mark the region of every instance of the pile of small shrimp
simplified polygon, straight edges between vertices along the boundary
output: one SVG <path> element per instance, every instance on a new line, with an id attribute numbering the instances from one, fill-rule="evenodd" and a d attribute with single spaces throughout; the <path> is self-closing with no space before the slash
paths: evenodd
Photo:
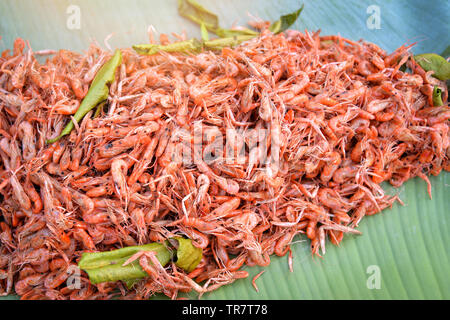
<path id="1" fill-rule="evenodd" d="M 410 47 L 402 46 L 389 55 L 373 43 L 292 30 L 276 35 L 264 29 L 260 36 L 233 48 L 195 54 L 161 53 L 151 56 L 139 55 L 131 49 L 122 49 L 123 58 L 103 109 L 90 111 L 75 127 L 71 134 L 52 144 L 45 141 L 58 136 L 79 106 L 99 68 L 111 57 L 111 52 L 93 44 L 82 54 L 65 50 L 34 53 L 28 43 L 17 38 L 12 51 L 3 51 L 0 61 L 0 295 L 17 294 L 23 299 L 146 299 L 159 292 L 175 300 L 180 292 L 197 292 L 201 295 L 249 275 L 242 266 L 269 266 L 272 255 L 289 255 L 289 267 L 292 271 L 291 243 L 297 234 L 305 234 L 310 241 L 313 256 L 324 254 L 327 239 L 337 246 L 346 233 L 360 234 L 357 227 L 363 217 L 375 214 L 399 200 L 397 196 L 385 194 L 380 185 L 384 180 L 397 187 L 416 175 L 429 183 L 428 177 L 450 169 L 448 86 L 426 72 L 411 59 Z M 73 287 L 76 266 L 82 252 L 108 250 L 166 240 L 176 236 L 188 238 L 203 251 L 203 258 L 194 271 L 187 273 L 172 263 L 156 269 L 129 289 L 122 281 L 93 284 L 82 270 L 77 277 L 78 287 Z M 227 149 L 216 153 L 214 136 L 196 140 L 196 131 L 212 128 L 226 137 Z M 183 162 L 177 150 L 190 145 L 196 154 L 192 163 Z M 432 93 L 436 85 L 442 89 L 444 106 L 434 106 Z M 262 140 L 269 146 L 264 149 L 257 147 Z M 168 37 L 162 34 L 161 43 L 168 43 Z M 240 156 L 229 160 L 235 150 Z M 44 63 L 37 62 L 43 57 L 48 56 Z"/>

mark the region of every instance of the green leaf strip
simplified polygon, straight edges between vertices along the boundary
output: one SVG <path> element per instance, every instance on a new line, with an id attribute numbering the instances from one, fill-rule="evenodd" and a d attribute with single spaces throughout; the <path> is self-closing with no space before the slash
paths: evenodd
<path id="1" fill-rule="evenodd" d="M 85 115 L 108 97 L 109 91 L 108 85 L 114 81 L 116 68 L 121 64 L 122 58 L 121 51 L 117 49 L 113 57 L 104 64 L 97 73 L 85 97 L 73 117 L 79 123 Z M 63 130 L 59 136 L 53 139 L 47 140 L 47 144 L 55 142 L 72 131 L 74 127 L 73 121 L 70 121 Z"/>
<path id="2" fill-rule="evenodd" d="M 226 47 L 232 47 L 237 45 L 243 42 L 254 38 L 254 36 L 246 35 L 237 36 L 225 38 L 220 38 L 212 40 L 206 41 L 200 41 L 194 38 L 190 40 L 172 43 L 167 45 L 149 44 L 141 44 L 132 46 L 135 51 L 139 54 L 146 55 L 151 55 L 159 53 L 163 51 L 166 52 L 175 52 L 184 53 L 195 52 L 193 53 L 199 52 L 203 49 L 212 50 L 220 50 Z"/>

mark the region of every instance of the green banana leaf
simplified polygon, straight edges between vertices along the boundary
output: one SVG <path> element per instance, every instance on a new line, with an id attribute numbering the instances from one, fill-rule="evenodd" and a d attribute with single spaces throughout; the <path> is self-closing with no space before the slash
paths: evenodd
<path id="1" fill-rule="evenodd" d="M 245 268 L 250 274 L 250 278 L 238 280 L 211 293 L 203 295 L 203 299 L 450 299 L 450 252 L 448 248 L 450 241 L 450 173 L 444 172 L 437 177 L 431 177 L 433 200 L 428 198 L 425 182 L 417 178 L 409 181 L 397 190 L 385 184 L 385 189 L 392 193 L 398 193 L 406 206 L 397 204 L 379 214 L 363 219 L 358 229 L 364 234 L 357 236 L 346 235 L 339 248 L 328 242 L 326 254 L 321 258 L 311 256 L 308 240 L 301 236 L 295 238 L 292 247 L 294 273 L 289 272 L 288 257 L 272 257 L 271 265 L 266 268 Z M 77 0 L 2 0 L 0 4 L 0 50 L 11 48 L 15 37 L 19 36 L 29 40 L 34 50 L 62 48 L 79 51 L 86 50 L 92 38 L 96 39 L 102 46 L 107 35 L 113 34 L 108 43 L 111 48 L 130 47 L 134 44 L 148 42 L 147 27 L 152 24 L 159 33 L 181 33 L 184 29 L 188 36 L 200 38 L 200 30 L 196 25 L 177 14 L 177 0 L 158 1 L 154 0 Z M 322 34 L 339 34 L 354 40 L 364 39 L 377 44 L 389 52 L 404 44 L 418 42 L 412 49 L 414 54 L 431 52 L 442 53 L 450 42 L 450 28 L 449 22 L 450 2 L 442 1 L 401 0 L 397 1 L 362 0 L 337 1 L 327 0 L 305 1 L 305 7 L 299 18 L 291 28 L 301 30 L 322 30 Z M 247 13 L 271 21 L 276 21 L 280 16 L 294 11 L 301 5 L 301 1 L 281 0 L 277 1 L 263 0 L 198 0 L 202 5 L 213 12 L 217 13 L 224 28 L 229 28 L 234 23 L 244 26 L 249 19 Z M 267 270 L 256 282 L 259 292 L 252 287 L 252 277 L 263 270 Z M 379 25 L 370 17 L 379 12 Z M 79 30 L 74 18 L 79 9 Z M 196 293 L 189 293 L 186 297 L 197 298 Z M 17 298 L 9 295 L 6 299 Z"/>

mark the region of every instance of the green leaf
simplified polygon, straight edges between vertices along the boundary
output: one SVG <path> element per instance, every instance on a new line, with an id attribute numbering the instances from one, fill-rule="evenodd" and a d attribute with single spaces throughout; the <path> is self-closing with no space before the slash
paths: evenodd
<path id="1" fill-rule="evenodd" d="M 220 38 L 212 40 L 204 41 L 200 41 L 194 38 L 187 41 L 177 42 L 167 45 L 148 44 L 134 45 L 132 46 L 135 51 L 140 54 L 145 55 L 151 55 L 156 54 L 162 51 L 169 52 L 177 52 L 181 53 L 198 52 L 204 48 L 208 50 L 220 50 L 226 47 L 232 47 L 237 45 L 243 42 L 255 37 L 251 35 L 241 35 L 225 38 Z"/>
<path id="2" fill-rule="evenodd" d="M 220 37 L 223 38 L 238 36 L 250 36 L 255 37 L 259 35 L 259 32 L 247 28 L 233 29 L 227 29 L 217 28 L 214 33 Z"/>
<path id="3" fill-rule="evenodd" d="M 195 52 L 200 51 L 202 47 L 202 42 L 194 38 L 189 40 L 171 43 L 167 45 L 149 44 L 145 44 L 133 45 L 132 47 L 137 53 L 145 55 L 152 55 L 158 53 L 162 51 L 167 52 L 178 52 L 182 53 Z"/>
<path id="4" fill-rule="evenodd" d="M 152 243 L 150 244 L 136 246 L 132 246 L 105 252 L 88 252 L 82 253 L 82 256 L 78 264 L 79 268 L 87 272 L 91 283 L 95 284 L 104 282 L 119 281 L 128 281 L 143 278 L 147 276 L 147 274 L 140 266 L 137 260 L 125 266 L 122 265 L 134 254 L 140 251 L 152 251 L 156 252 L 156 257 L 163 266 L 167 264 L 170 260 L 172 255 L 165 245 L 158 243 Z"/>
<path id="5" fill-rule="evenodd" d="M 293 24 L 294 24 L 297 19 L 302 11 L 304 7 L 303 3 L 302 6 L 297 10 L 296 11 L 286 15 L 281 16 L 279 20 L 276 21 L 270 25 L 269 30 L 276 34 L 282 32 L 286 30 Z"/>
<path id="6" fill-rule="evenodd" d="M 172 251 L 168 249 L 170 241 L 165 244 L 153 243 L 143 245 L 126 247 L 105 252 L 84 252 L 78 264 L 79 268 L 87 272 L 91 283 L 95 284 L 105 282 L 120 281 L 124 281 L 128 287 L 132 286 L 135 282 L 135 280 L 147 277 L 147 273 L 140 267 L 138 259 L 124 266 L 122 265 L 135 254 L 141 251 L 152 251 L 156 253 L 156 257 L 163 267 L 172 259 Z M 191 240 L 180 237 L 173 238 L 177 241 L 176 252 L 176 265 L 188 272 L 192 271 L 198 264 L 202 258 L 202 249 L 193 246 Z"/>
<path id="7" fill-rule="evenodd" d="M 205 41 L 203 44 L 204 48 L 210 50 L 220 50 L 226 47 L 233 47 L 243 42 L 251 39 L 255 37 L 254 36 L 248 35 L 239 35 L 241 36 L 237 36 L 225 38 L 220 38 L 208 41 Z"/>
<path id="8" fill-rule="evenodd" d="M 192 0 L 178 0 L 178 11 L 180 15 L 200 25 L 204 24 L 205 28 L 213 32 L 219 28 L 219 20 L 217 15 L 213 13 L 206 9 L 202 6 L 196 1 Z"/>
<path id="9" fill-rule="evenodd" d="M 433 105 L 436 106 L 441 106 L 443 105 L 442 96 L 442 91 L 438 86 L 434 86 L 432 97 L 433 99 Z"/>
<path id="10" fill-rule="evenodd" d="M 178 247 L 176 253 L 177 260 L 176 261 L 176 265 L 181 268 L 188 272 L 193 271 L 202 259 L 202 249 L 196 247 L 192 244 L 191 240 L 180 237 L 173 238 L 178 241 Z"/>
<path id="11" fill-rule="evenodd" d="M 107 99 L 109 93 L 109 89 L 108 85 L 114 81 L 116 69 L 122 63 L 122 56 L 121 52 L 118 48 L 113 56 L 113 57 L 104 64 L 97 73 L 93 80 L 87 93 L 73 117 L 79 123 L 86 114 L 100 103 Z M 69 134 L 74 129 L 74 124 L 72 119 L 66 126 L 58 137 L 46 141 L 47 144 L 54 143 L 64 136 Z"/>
<path id="12" fill-rule="evenodd" d="M 450 79 L 450 63 L 443 58 L 443 57 L 433 53 L 424 53 L 426 54 L 421 54 L 414 56 L 415 61 L 426 71 L 434 71 L 433 76 L 439 79 L 444 81 Z"/>
<path id="13" fill-rule="evenodd" d="M 202 38 L 205 41 L 209 40 L 209 38 L 204 38 L 205 33 L 204 29 L 208 30 L 214 33 L 220 37 L 230 37 L 242 35 L 252 35 L 255 37 L 260 34 L 253 30 L 246 28 L 242 28 L 238 30 L 230 29 L 224 29 L 219 26 L 219 20 L 217 15 L 206 9 L 194 0 L 178 0 L 178 11 L 180 15 L 200 25 L 201 28 Z"/>
<path id="14" fill-rule="evenodd" d="M 94 91 L 99 90 L 110 84 L 114 81 L 116 69 L 121 64 L 122 60 L 122 55 L 120 50 L 117 48 L 114 54 L 100 69 L 97 73 L 92 82 L 90 87 Z"/>
<path id="15" fill-rule="evenodd" d="M 204 23 L 202 22 L 200 26 L 201 32 L 201 37 L 203 41 L 207 41 L 209 40 L 209 36 L 208 31 Z"/>

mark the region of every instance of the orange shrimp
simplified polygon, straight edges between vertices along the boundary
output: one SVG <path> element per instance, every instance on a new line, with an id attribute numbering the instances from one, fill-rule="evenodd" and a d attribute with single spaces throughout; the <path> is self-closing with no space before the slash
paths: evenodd
<path id="1" fill-rule="evenodd" d="M 121 201 L 125 201 L 125 207 L 127 207 L 129 195 L 128 196 L 129 192 L 126 180 L 126 174 L 128 170 L 128 167 L 125 161 L 120 159 L 115 159 L 111 164 L 111 173 L 115 187 L 114 190 L 117 195 Z"/>
<path id="2" fill-rule="evenodd" d="M 32 287 L 37 286 L 42 282 L 43 276 L 42 274 L 35 274 L 27 277 L 21 280 L 20 280 L 16 283 L 14 288 L 16 293 L 20 295 L 24 295 L 28 291 L 32 290 Z"/>
<path id="3" fill-rule="evenodd" d="M 31 183 L 25 183 L 24 188 L 24 190 L 30 199 L 32 203 L 32 212 L 35 214 L 40 213 L 43 208 L 43 203 L 39 194 Z"/>
<path id="4" fill-rule="evenodd" d="M 326 182 L 330 181 L 333 176 L 335 172 L 338 168 L 341 162 L 341 157 L 339 153 L 337 152 L 331 152 L 329 156 L 329 157 L 331 161 L 327 165 L 323 167 L 320 178 L 323 182 Z"/>
<path id="5" fill-rule="evenodd" d="M 241 200 L 239 197 L 233 197 L 233 198 L 225 202 L 211 212 L 210 215 L 214 219 L 219 219 L 225 217 L 231 212 L 239 207 Z"/>

